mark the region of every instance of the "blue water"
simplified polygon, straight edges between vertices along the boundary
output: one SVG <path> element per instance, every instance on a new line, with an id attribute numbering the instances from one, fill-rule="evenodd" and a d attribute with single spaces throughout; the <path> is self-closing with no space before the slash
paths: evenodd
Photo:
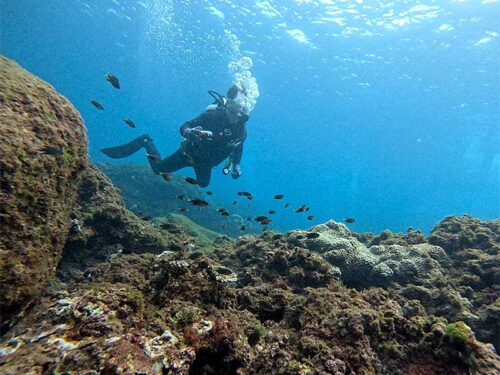
<path id="1" fill-rule="evenodd" d="M 310 206 L 315 221 L 307 221 L 304 214 L 280 211 L 275 218 L 276 229 L 302 228 L 331 219 L 357 218 L 351 227 L 357 231 L 404 230 L 410 226 L 428 231 L 445 215 L 468 213 L 486 220 L 500 217 L 500 63 L 499 34 L 500 2 L 492 0 L 476 1 L 357 1 L 303 0 L 289 1 L 49 0 L 0 0 L 0 52 L 47 81 L 72 101 L 84 119 L 88 130 L 91 159 L 100 162 L 111 162 L 98 149 L 126 141 L 147 131 L 154 139 L 164 156 L 176 149 L 181 139 L 178 130 L 181 123 L 198 115 L 211 101 L 207 89 L 225 91 L 234 79 L 227 64 L 244 55 L 253 59 L 252 75 L 256 78 L 260 94 L 250 117 L 242 164 L 243 176 L 235 181 L 214 169 L 210 189 L 219 200 L 231 202 L 237 190 L 249 190 L 255 197 L 252 210 L 257 215 L 279 206 L 271 197 L 281 192 L 294 207 L 304 203 Z M 122 90 L 115 90 L 103 78 L 108 70 L 120 78 Z M 88 101 L 93 98 L 105 105 L 105 111 L 97 111 Z M 132 118 L 138 128 L 132 129 L 123 124 L 124 117 Z M 146 164 L 143 153 L 125 160 Z M 193 176 L 188 168 L 180 173 Z"/>

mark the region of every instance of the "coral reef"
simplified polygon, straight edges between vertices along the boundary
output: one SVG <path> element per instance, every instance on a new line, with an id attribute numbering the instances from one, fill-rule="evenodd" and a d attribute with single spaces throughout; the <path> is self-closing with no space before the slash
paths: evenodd
<path id="1" fill-rule="evenodd" d="M 500 219 L 484 222 L 465 214 L 463 217 L 449 216 L 442 220 L 430 233 L 428 242 L 442 247 L 451 259 L 452 264 L 448 271 L 450 277 L 462 296 L 470 301 L 471 311 L 477 318 L 467 322 L 482 340 L 494 343 L 496 348 L 500 350 Z"/>
<path id="2" fill-rule="evenodd" d="M 56 269 L 70 226 L 70 211 L 76 199 L 76 188 L 86 165 L 87 140 L 82 120 L 72 105 L 49 85 L 26 71 L 12 61 L 0 56 L 0 130 L 1 134 L 0 155 L 1 186 L 0 205 L 0 326 L 5 325 L 18 314 L 43 290 Z"/>
<path id="3" fill-rule="evenodd" d="M 317 266 L 320 274 L 329 274 L 320 261 L 311 261 L 308 256 L 297 257 L 295 249 L 282 249 L 282 257 L 289 262 L 276 262 L 273 257 L 255 257 L 239 270 L 232 270 L 222 264 L 235 262 L 238 251 L 228 252 L 218 261 L 203 256 L 193 260 L 187 252 L 165 252 L 161 254 L 123 254 L 93 267 L 91 280 L 83 283 L 53 284 L 38 306 L 0 342 L 0 368 L 7 373 L 66 372 L 70 371 L 124 374 L 147 373 L 209 374 L 268 373 L 291 374 L 405 374 L 409 373 L 450 374 L 465 374 L 472 370 L 479 374 L 490 374 L 500 369 L 499 358 L 490 347 L 477 341 L 469 327 L 462 322 L 447 324 L 443 318 L 419 316 L 405 317 L 401 306 L 383 289 L 375 288 L 359 291 L 347 288 L 333 277 L 310 287 L 282 275 L 308 274 Z M 259 253 L 266 238 L 256 238 L 254 248 L 249 237 L 237 246 Z M 258 268 L 271 275 L 266 283 L 259 275 L 259 281 L 249 283 L 245 276 Z M 228 249 L 236 243 L 215 244 Z M 231 276 L 231 280 L 217 278 L 217 274 Z"/>

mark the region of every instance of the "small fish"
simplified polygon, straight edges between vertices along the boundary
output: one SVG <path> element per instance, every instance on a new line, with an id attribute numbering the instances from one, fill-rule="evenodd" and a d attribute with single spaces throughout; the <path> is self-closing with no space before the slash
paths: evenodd
<path id="1" fill-rule="evenodd" d="M 135 124 L 131 119 L 127 118 L 123 120 L 129 127 L 134 128 L 137 126 Z"/>
<path id="2" fill-rule="evenodd" d="M 223 216 L 230 216 L 230 213 L 226 211 L 225 211 L 220 214 Z"/>
<path id="3" fill-rule="evenodd" d="M 274 198 L 275 199 L 279 200 L 284 198 L 284 195 L 282 194 L 277 194 L 279 195 L 275 195 Z"/>
<path id="4" fill-rule="evenodd" d="M 153 218 L 149 215 L 144 214 L 140 214 L 138 215 L 141 220 L 148 221 L 152 219 Z"/>
<path id="5" fill-rule="evenodd" d="M 258 222 L 264 221 L 270 219 L 266 216 L 257 216 L 254 220 Z"/>
<path id="6" fill-rule="evenodd" d="M 246 230 L 246 225 L 241 225 L 240 228 L 241 232 L 242 231 Z"/>
<path id="7" fill-rule="evenodd" d="M 237 201 L 233 201 L 232 203 L 233 205 L 237 205 L 238 202 Z"/>
<path id="8" fill-rule="evenodd" d="M 182 212 L 187 212 L 188 210 L 188 208 L 181 207 L 180 209 L 179 207 L 179 211 Z"/>
<path id="9" fill-rule="evenodd" d="M 149 160 L 155 163 L 157 163 L 161 160 L 159 156 L 147 153 L 146 155 Z"/>
<path id="10" fill-rule="evenodd" d="M 317 238 L 321 235 L 319 233 L 311 232 L 306 234 L 306 238 L 311 239 Z"/>
<path id="11" fill-rule="evenodd" d="M 251 193 L 246 191 L 240 191 L 236 193 L 238 194 L 237 195 L 246 197 L 250 199 L 251 196 L 253 198 Z"/>
<path id="12" fill-rule="evenodd" d="M 226 225 L 224 224 L 223 224 L 220 226 L 224 229 L 226 229 Z"/>
<path id="13" fill-rule="evenodd" d="M 304 204 L 299 207 L 300 208 L 295 209 L 295 212 L 306 212 L 310 209 Z"/>
<path id="14" fill-rule="evenodd" d="M 56 156 L 60 156 L 64 154 L 64 148 L 60 147 L 45 146 L 41 151 L 41 154 L 48 155 Z"/>
<path id="15" fill-rule="evenodd" d="M 287 202 L 284 206 L 285 209 L 289 207 L 291 205 L 288 203 Z"/>
<path id="16" fill-rule="evenodd" d="M 107 73 L 105 77 L 106 80 L 111 83 L 111 85 L 117 89 L 120 89 L 120 84 L 118 78 L 110 73 Z"/>
<path id="17" fill-rule="evenodd" d="M 183 179 L 186 179 L 184 180 L 190 184 L 195 185 L 197 184 L 197 180 L 190 177 L 186 177 Z"/>
<path id="18" fill-rule="evenodd" d="M 346 218 L 344 221 L 347 223 L 354 223 L 355 221 L 355 219 L 353 218 Z"/>
<path id="19" fill-rule="evenodd" d="M 193 205 L 201 207 L 205 207 L 208 206 L 208 202 L 202 199 L 194 198 L 196 199 L 192 199 L 188 201 Z"/>
<path id="20" fill-rule="evenodd" d="M 275 210 L 271 210 L 267 212 L 270 214 L 276 214 L 276 211 Z"/>
<path id="21" fill-rule="evenodd" d="M 90 103 L 94 105 L 97 109 L 101 110 L 105 110 L 104 109 L 103 105 L 96 101 L 97 100 L 92 99 L 91 101 L 90 99 Z"/>
<path id="22" fill-rule="evenodd" d="M 206 194 L 210 196 L 214 195 L 213 194 L 211 191 L 207 191 Z"/>
<path id="23" fill-rule="evenodd" d="M 164 180 L 168 182 L 172 181 L 172 175 L 169 173 L 164 172 L 160 172 L 159 174 Z"/>
<path id="24" fill-rule="evenodd" d="M 217 211 L 218 212 L 220 213 L 228 211 L 224 208 L 218 208 Z"/>
<path id="25" fill-rule="evenodd" d="M 311 208 L 307 206 L 305 209 L 305 212 L 308 212 L 310 209 Z"/>
<path id="26" fill-rule="evenodd" d="M 308 217 L 307 215 L 307 220 L 313 220 L 314 218 L 314 216 L 313 215 L 309 215 Z"/>
<path id="27" fill-rule="evenodd" d="M 175 196 L 177 197 L 177 198 L 181 200 L 184 200 L 185 196 L 186 195 L 180 194 Z"/>
<path id="28" fill-rule="evenodd" d="M 247 222 L 252 220 L 252 217 L 247 217 L 246 220 Z"/>

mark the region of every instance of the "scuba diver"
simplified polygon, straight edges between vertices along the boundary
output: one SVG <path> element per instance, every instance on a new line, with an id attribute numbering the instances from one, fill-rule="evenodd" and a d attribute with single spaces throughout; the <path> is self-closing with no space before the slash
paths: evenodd
<path id="1" fill-rule="evenodd" d="M 227 91 L 226 97 L 214 91 L 208 92 L 216 101 L 207 107 L 203 113 L 194 119 L 186 122 L 180 128 L 180 133 L 184 138 L 178 150 L 162 160 L 160 154 L 149 135 L 145 134 L 125 144 L 100 150 L 110 158 L 123 158 L 131 155 L 145 147 L 150 166 L 155 174 L 164 173 L 168 174 L 189 166 L 193 167 L 196 177 L 197 184 L 201 187 L 205 187 L 209 185 L 212 169 L 226 159 L 227 160 L 222 172 L 226 175 L 231 171 L 231 175 L 235 179 L 241 176 L 241 170 L 240 163 L 243 151 L 243 144 L 247 136 L 246 123 L 249 117 L 237 99 L 240 94 L 245 95 L 245 90 L 234 83 Z"/>

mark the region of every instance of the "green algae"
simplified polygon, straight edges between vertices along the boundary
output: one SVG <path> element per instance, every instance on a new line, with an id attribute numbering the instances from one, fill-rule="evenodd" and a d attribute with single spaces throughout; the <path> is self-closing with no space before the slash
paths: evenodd
<path id="1" fill-rule="evenodd" d="M 265 327 L 258 323 L 254 324 L 252 324 L 246 327 L 245 332 L 247 336 L 248 342 L 251 346 L 255 346 L 267 333 L 267 331 Z"/>
<path id="2" fill-rule="evenodd" d="M 460 322 L 451 323 L 447 325 L 445 329 L 445 333 L 451 343 L 459 344 L 464 345 L 474 339 L 474 337 L 471 328 L 462 321 L 458 321 Z"/>

